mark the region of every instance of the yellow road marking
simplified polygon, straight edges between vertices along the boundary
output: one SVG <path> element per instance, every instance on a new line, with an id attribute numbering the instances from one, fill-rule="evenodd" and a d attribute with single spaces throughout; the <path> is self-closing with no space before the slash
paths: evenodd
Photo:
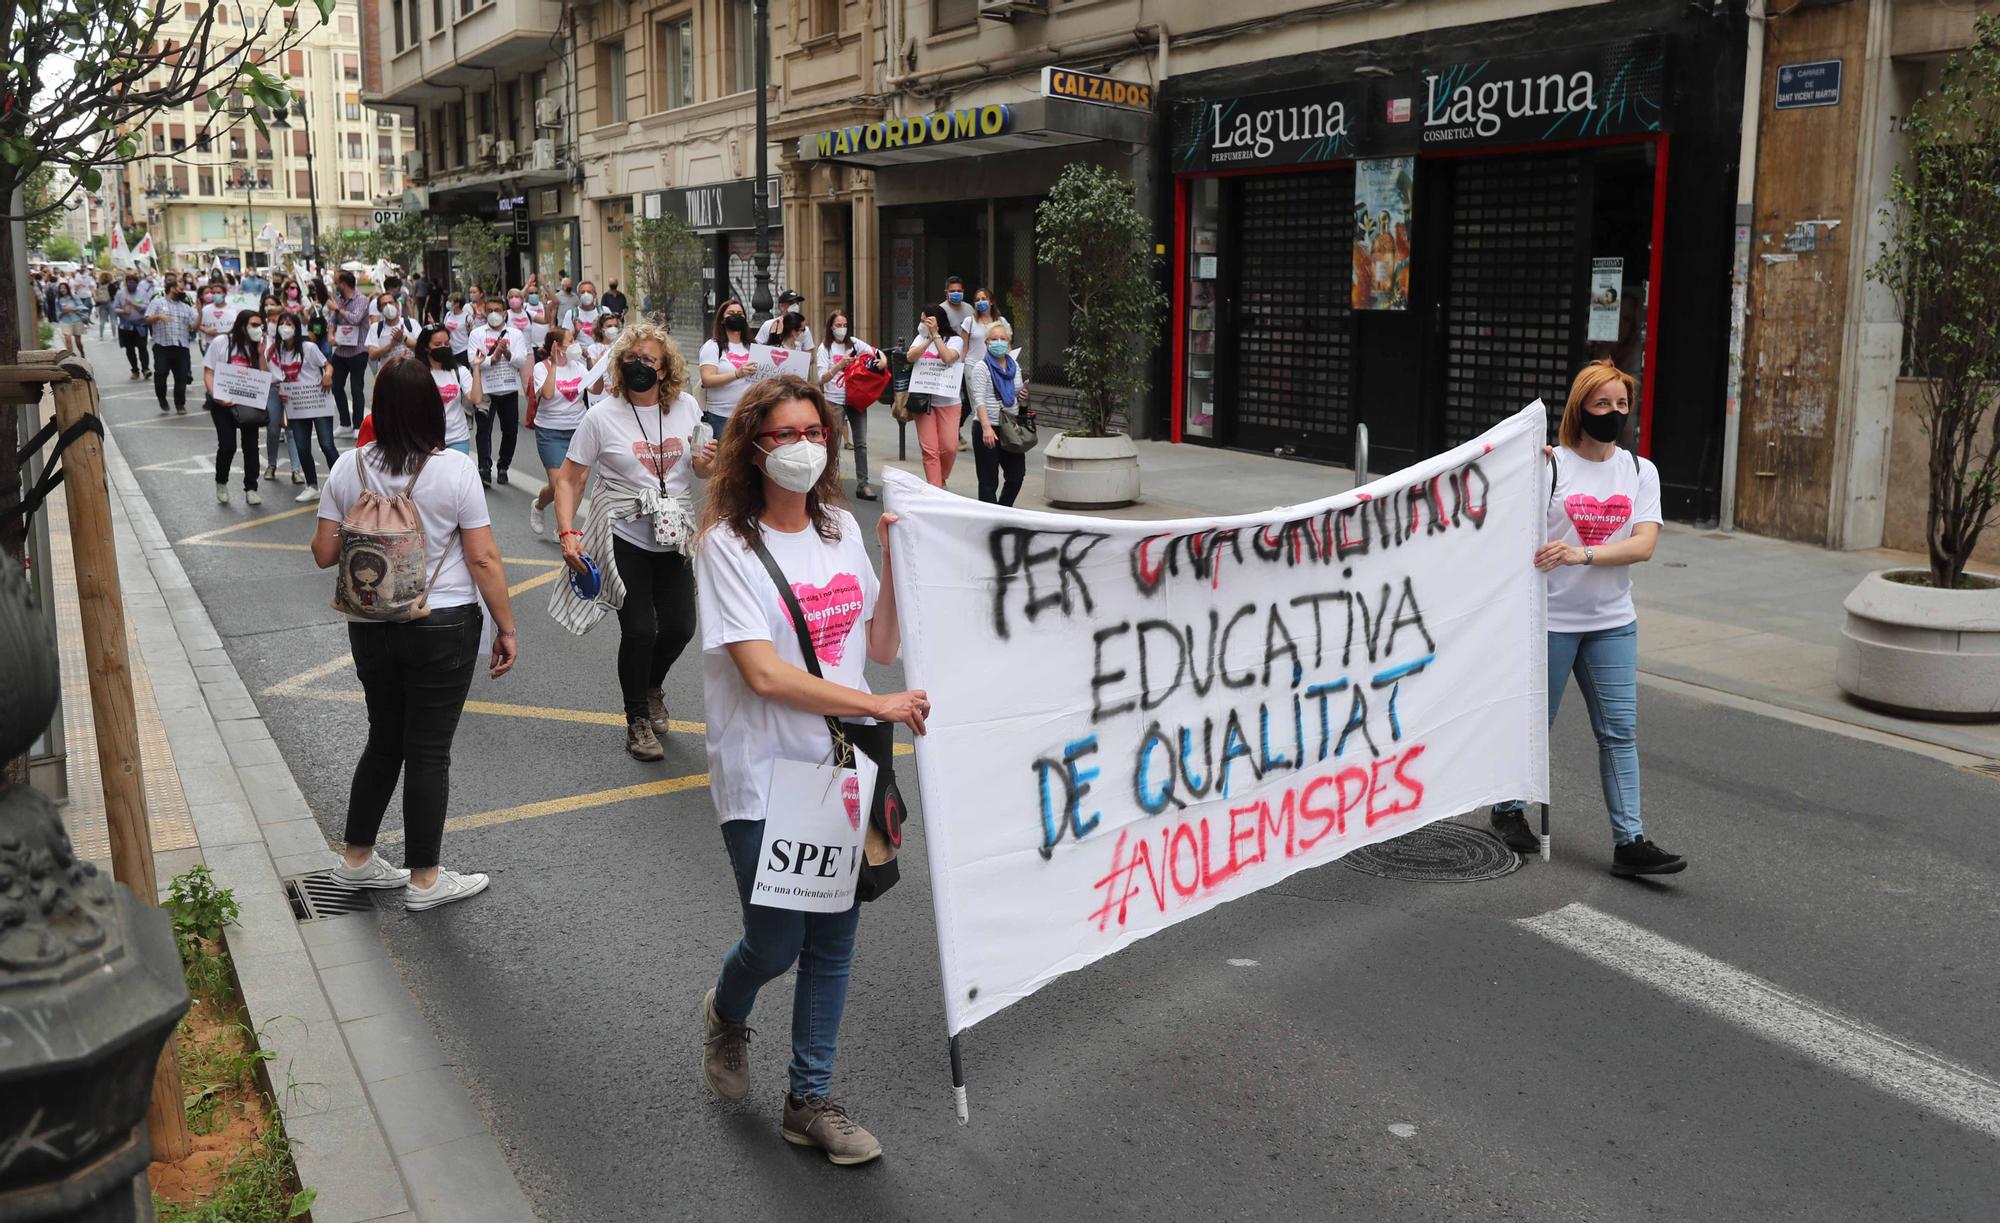
<path id="1" fill-rule="evenodd" d="M 353 660 L 351 653 L 344 653 L 338 657 L 272 685 L 264 690 L 264 695 L 293 695 L 303 693 L 310 684 L 352 666 Z"/>
<path id="2" fill-rule="evenodd" d="M 128 428 L 198 427 L 212 431 L 213 423 L 204 413 L 202 417 L 163 416 L 154 418 L 119 422 L 115 422 L 113 427 Z"/>
<path id="3" fill-rule="evenodd" d="M 704 773 L 598 791 L 462 816 L 446 820 L 445 831 L 463 831 L 603 806 L 706 787 L 710 778 Z M 378 845 L 399 843 L 404 839 L 401 830 L 389 830 L 378 836 Z"/>
<path id="4" fill-rule="evenodd" d="M 269 523 L 318 512 L 317 502 L 272 514 L 261 516 L 193 535 L 175 542 L 179 545 L 205 543 L 217 537 Z"/>
<path id="5" fill-rule="evenodd" d="M 512 585 L 507 589 L 510 597 L 519 595 L 552 582 L 562 575 L 564 568 L 561 562 L 556 562 L 556 567 L 535 577 Z"/>

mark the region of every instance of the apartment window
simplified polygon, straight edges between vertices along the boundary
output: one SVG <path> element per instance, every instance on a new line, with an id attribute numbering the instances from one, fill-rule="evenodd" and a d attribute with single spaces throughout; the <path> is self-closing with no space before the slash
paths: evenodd
<path id="1" fill-rule="evenodd" d="M 357 82 L 361 79 L 358 53 L 337 53 L 337 58 L 340 77 L 343 81 Z"/>
<path id="2" fill-rule="evenodd" d="M 725 0 L 724 62 L 728 75 L 724 84 L 725 92 L 732 93 L 753 89 L 755 85 L 755 34 L 752 0 Z"/>
<path id="3" fill-rule="evenodd" d="M 164 124 L 154 123 L 151 130 L 152 142 L 152 147 L 155 152 L 166 151 L 166 137 Z"/>
<path id="4" fill-rule="evenodd" d="M 599 44 L 596 49 L 596 119 L 598 125 L 626 122 L 627 116 L 626 71 L 625 50 L 622 41 Z"/>
<path id="5" fill-rule="evenodd" d="M 376 116 L 376 124 L 378 128 L 384 128 L 386 129 L 395 127 L 395 117 L 387 113 L 378 113 Z"/>
<path id="6" fill-rule="evenodd" d="M 254 137 L 255 141 L 256 155 L 260 160 L 270 160 L 273 156 L 273 149 L 268 135 L 259 131 Z"/>
<path id="7" fill-rule="evenodd" d="M 386 196 L 392 196 L 400 193 L 397 177 L 398 171 L 393 167 L 385 167 L 380 173 L 382 193 Z"/>
<path id="8" fill-rule="evenodd" d="M 431 0 L 433 32 L 443 31 L 445 24 L 445 0 Z"/>
<path id="9" fill-rule="evenodd" d="M 198 21 L 201 13 L 201 5 L 196 3 L 186 3 L 184 6 L 184 13 L 185 19 L 191 22 Z"/>
<path id="10" fill-rule="evenodd" d="M 337 29 L 340 34 L 351 36 L 356 33 L 355 21 L 353 15 L 343 13 L 337 17 Z"/>
<path id="11" fill-rule="evenodd" d="M 408 34 L 408 41 L 411 46 L 416 46 L 421 38 L 420 18 L 421 10 L 421 0 L 407 0 Z"/>
<path id="12" fill-rule="evenodd" d="M 361 133 L 349 131 L 345 135 L 345 141 L 346 155 L 350 160 L 360 161 L 364 155 Z"/>
<path id="13" fill-rule="evenodd" d="M 454 166 L 463 166 L 466 161 L 466 132 L 465 115 L 463 103 L 455 101 L 447 104 L 444 110 L 447 136 L 450 142 L 451 156 L 448 163 Z"/>
<path id="14" fill-rule="evenodd" d="M 481 133 L 491 133 L 493 129 L 493 113 L 492 96 L 490 92 L 481 92 L 474 95 L 475 129 Z"/>
<path id="15" fill-rule="evenodd" d="M 405 11 L 406 7 L 405 0 L 392 0 L 392 12 L 393 44 L 395 51 L 400 52 L 405 49 Z"/>
<path id="16" fill-rule="evenodd" d="M 230 135 L 229 156 L 232 161 L 241 161 L 245 156 L 245 146 L 240 129 L 231 131 Z"/>
<path id="17" fill-rule="evenodd" d="M 308 198 L 313 194 L 312 189 L 311 177 L 305 169 L 294 170 L 293 196 L 301 198 Z"/>
<path id="18" fill-rule="evenodd" d="M 811 10 L 809 36 L 816 38 L 838 34 L 840 26 L 840 19 L 843 6 L 842 0 L 811 0 Z"/>
<path id="19" fill-rule="evenodd" d="M 206 196 L 211 196 L 215 194 L 213 168 L 205 166 L 198 169 L 199 194 Z"/>
<path id="20" fill-rule="evenodd" d="M 692 104 L 695 99 L 695 57 L 693 23 L 692 17 L 684 16 L 660 24 L 657 28 L 656 51 L 658 62 L 654 93 L 658 103 L 653 110 L 667 110 Z"/>
<path id="21" fill-rule="evenodd" d="M 359 94 L 344 94 L 343 99 L 343 113 L 345 118 L 351 121 L 359 121 L 362 117 L 362 107 Z"/>
<path id="22" fill-rule="evenodd" d="M 519 108 L 520 100 L 518 90 L 508 89 L 501 94 L 501 123 L 498 134 L 499 138 L 518 141 L 520 136 L 519 129 Z M 539 78 L 536 83 L 536 96 L 539 96 Z"/>
<path id="23" fill-rule="evenodd" d="M 367 198 L 367 177 L 364 171 L 349 171 L 344 176 L 345 183 L 344 192 L 344 199 L 359 201 Z"/>
<path id="24" fill-rule="evenodd" d="M 205 93 L 195 95 L 192 101 L 192 107 L 195 114 L 206 114 L 210 110 Z"/>
<path id="25" fill-rule="evenodd" d="M 933 22 L 934 32 L 938 32 L 966 27 L 975 23 L 978 15 L 978 0 L 932 0 Z"/>
<path id="26" fill-rule="evenodd" d="M 295 156 L 306 156 L 309 152 L 309 139 L 303 127 L 293 129 L 292 135 L 292 151 Z"/>
<path id="27" fill-rule="evenodd" d="M 377 149 L 377 159 L 378 165 L 385 166 L 393 165 L 395 161 L 395 153 L 393 137 L 387 134 L 378 134 Z"/>
<path id="28" fill-rule="evenodd" d="M 461 16 L 470 15 L 474 10 L 479 0 L 459 0 L 458 11 Z"/>
<path id="29" fill-rule="evenodd" d="M 298 49 L 292 49 L 287 52 L 286 69 L 287 75 L 294 78 L 303 77 L 306 72 L 306 58 L 303 51 Z"/>
<path id="30" fill-rule="evenodd" d="M 258 189 L 267 191 L 271 189 L 273 184 L 273 177 L 270 168 L 261 168 L 257 171 L 256 180 Z"/>
<path id="31" fill-rule="evenodd" d="M 172 179 L 174 188 L 184 193 L 189 189 L 190 181 L 189 168 L 184 165 L 175 165 L 172 169 Z"/>

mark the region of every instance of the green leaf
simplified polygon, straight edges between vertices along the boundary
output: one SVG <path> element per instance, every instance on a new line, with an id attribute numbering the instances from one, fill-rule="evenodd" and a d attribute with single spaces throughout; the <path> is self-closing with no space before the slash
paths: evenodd
<path id="1" fill-rule="evenodd" d="M 77 173 L 77 179 L 87 191 L 95 192 L 101 189 L 102 177 L 100 172 L 94 168 L 85 168 Z"/>
<path id="2" fill-rule="evenodd" d="M 297 1218 L 308 1212 L 316 1200 L 317 1190 L 311 1187 L 306 1187 L 293 1196 L 285 1218 L 290 1219 Z"/>

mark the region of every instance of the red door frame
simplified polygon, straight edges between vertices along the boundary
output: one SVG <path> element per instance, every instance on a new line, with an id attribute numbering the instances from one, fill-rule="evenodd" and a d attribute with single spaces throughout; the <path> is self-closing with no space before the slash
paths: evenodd
<path id="1" fill-rule="evenodd" d="M 1640 393 L 1639 454 L 1650 456 L 1658 328 L 1663 290 L 1665 225 L 1668 179 L 1670 135 L 1663 133 L 1649 136 L 1596 138 L 1534 144 L 1510 145 L 1418 153 L 1421 160 L 1563 150 L 1649 143 L 1655 147 L 1644 362 Z M 1171 395 L 1170 442 L 1183 443 L 1186 374 L 1185 331 L 1187 279 L 1187 223 L 1190 183 L 1198 179 L 1307 172 L 1352 164 L 1353 158 L 1273 168 L 1218 171 L 1176 175 L 1174 191 L 1174 280 L 1171 298 L 1174 382 Z"/>

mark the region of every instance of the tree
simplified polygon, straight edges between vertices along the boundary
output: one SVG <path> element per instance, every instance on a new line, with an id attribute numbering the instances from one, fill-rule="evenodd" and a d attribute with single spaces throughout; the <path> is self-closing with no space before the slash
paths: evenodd
<path id="1" fill-rule="evenodd" d="M 479 285 L 483 288 L 497 291 L 501 286 L 491 278 L 500 275 L 500 262 L 510 245 L 510 238 L 490 223 L 480 218 L 463 218 L 450 229 L 449 240 L 457 269 L 456 287 Z"/>
<path id="2" fill-rule="evenodd" d="M 407 273 L 421 272 L 424 253 L 431 247 L 432 233 L 428 215 L 408 210 L 399 220 L 379 225 L 364 235 L 362 249 L 370 260 L 386 260 L 401 267 Z"/>
<path id="3" fill-rule="evenodd" d="M 29 250 L 42 249 L 56 231 L 59 218 L 59 204 L 53 200 L 54 168 L 44 165 L 29 175 L 23 187 L 26 234 L 26 245 Z"/>
<path id="4" fill-rule="evenodd" d="M 264 127 L 261 111 L 289 104 L 289 92 L 280 77 L 262 67 L 301 41 L 306 24 L 287 21 L 298 0 L 268 0 L 260 13 L 247 6 L 261 0 L 231 0 L 228 25 L 217 25 L 224 3 L 200 4 L 188 30 L 170 37 L 165 31 L 187 11 L 174 3 L 108 3 L 104 0 L 38 0 L 34 3 L 0 4 L 0 201 L 8 202 L 8 219 L 33 222 L 51 216 L 76 190 L 98 191 L 104 168 L 134 163 L 162 152 L 142 148 L 142 136 L 152 117 L 206 98 L 209 116 L 195 131 L 195 147 L 247 121 Z M 0 553 L 22 558 L 22 523 L 12 508 L 19 499 L 17 404 L 0 403 Z M 13 293 L 0 294 L 0 364 L 13 364 L 20 350 L 22 324 Z M 57 166 L 69 172 L 62 190 L 44 189 L 40 204 L 28 188 Z M 0 284 L 15 285 L 22 271 L 13 266 L 13 245 L 0 240 Z M 321 23 L 332 21 L 334 0 L 311 0 Z M 17 191 L 22 192 L 24 213 L 12 213 Z"/>
<path id="5" fill-rule="evenodd" d="M 1907 118 L 1908 162 L 1893 171 L 1889 206 L 1883 211 L 1888 233 L 1869 275 L 1893 292 L 1903 307 L 1907 368 L 1921 378 L 1919 414 L 1929 445 L 1929 500 L 1926 531 L 1933 587 L 1950 590 L 1963 585 L 1966 564 L 2000 504 L 2000 431 L 1992 417 L 2000 389 L 2000 15 L 1980 16 L 1971 45 L 1948 59 L 1938 88 L 1918 99 Z"/>
<path id="6" fill-rule="evenodd" d="M 633 219 L 624 238 L 630 281 L 638 295 L 641 313 L 670 328 L 677 304 L 690 299 L 701 309 L 701 276 L 704 254 L 704 242 L 681 217 L 669 215 L 658 218 Z"/>
<path id="7" fill-rule="evenodd" d="M 366 231 L 346 230 L 329 232 L 321 235 L 321 244 L 325 249 L 327 257 L 333 264 L 338 265 L 357 259 L 366 252 L 369 236 Z"/>
<path id="8" fill-rule="evenodd" d="M 44 240 L 41 249 L 48 259 L 55 262 L 80 262 L 82 251 L 78 244 L 66 234 L 58 234 Z"/>
<path id="9" fill-rule="evenodd" d="M 94 265 L 102 267 L 108 267 L 108 252 L 109 240 L 107 236 L 100 234 L 92 234 L 86 247 L 89 261 Z"/>
<path id="10" fill-rule="evenodd" d="M 1108 425 L 1115 410 L 1145 388 L 1148 357 L 1160 334 L 1166 301 L 1157 284 L 1149 223 L 1138 207 L 1134 185 L 1114 172 L 1091 164 L 1071 163 L 1037 209 L 1038 257 L 1043 266 L 1058 270 L 1071 304 L 1071 341 L 1064 351 L 1065 378 L 1078 396 L 1080 436 L 1109 437 Z"/>

